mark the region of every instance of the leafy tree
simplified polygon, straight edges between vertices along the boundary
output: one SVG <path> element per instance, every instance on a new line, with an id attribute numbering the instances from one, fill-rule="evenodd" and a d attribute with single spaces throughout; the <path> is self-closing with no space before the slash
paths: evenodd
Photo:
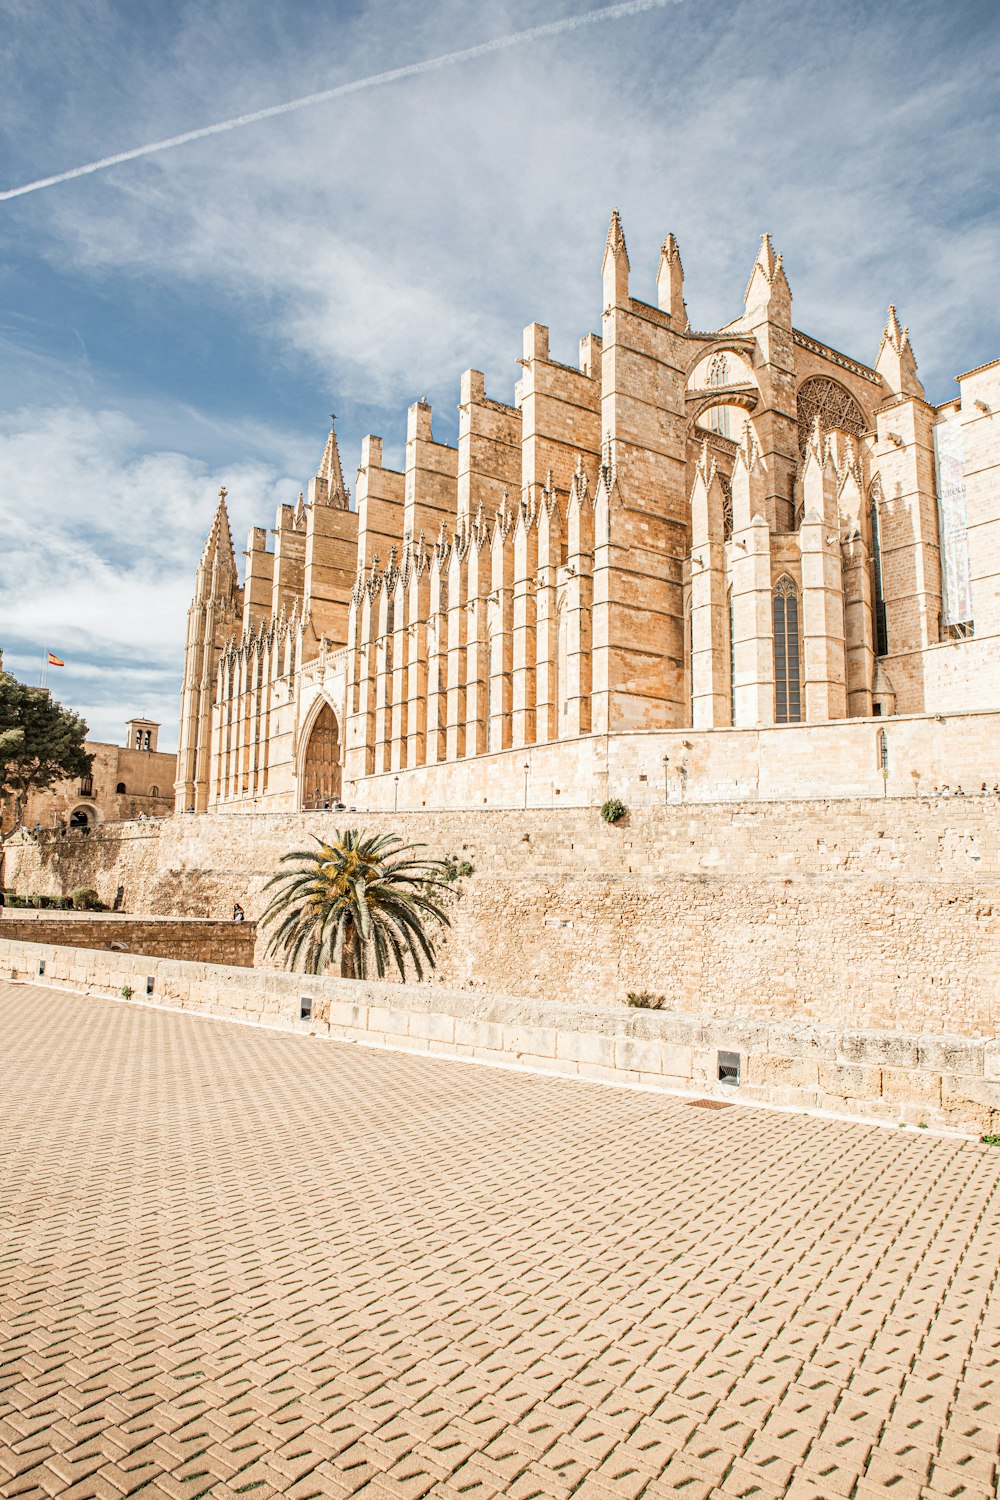
<path id="1" fill-rule="evenodd" d="M 264 886 L 273 893 L 261 918 L 262 925 L 272 927 L 266 954 L 282 954 L 294 970 L 300 962 L 305 971 L 317 975 L 332 965 L 345 977 L 367 978 L 372 962 L 379 978 L 384 976 L 391 957 L 404 979 L 408 960 L 419 979 L 435 965 L 435 949 L 426 924 L 451 925 L 440 901 L 450 886 L 444 862 L 418 857 L 420 846 L 404 845 L 396 834 L 365 835 L 352 829 L 334 833 L 329 843 L 317 838 L 318 849 L 289 852 L 280 862 L 283 867 Z"/>
<path id="2" fill-rule="evenodd" d="M 88 726 L 79 715 L 56 702 L 46 690 L 25 685 L 6 672 L 0 671 L 0 799 L 3 805 L 2 825 L 7 837 L 22 826 L 29 797 L 33 792 L 46 790 L 60 780 L 85 776 L 90 772 L 94 757 L 83 749 Z"/>

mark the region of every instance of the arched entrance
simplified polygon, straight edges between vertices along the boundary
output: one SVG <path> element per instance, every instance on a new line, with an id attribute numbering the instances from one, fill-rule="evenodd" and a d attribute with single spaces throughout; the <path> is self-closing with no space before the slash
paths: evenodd
<path id="1" fill-rule="evenodd" d="M 336 717 L 330 705 L 325 702 L 312 724 L 303 760 L 300 785 L 302 806 L 307 809 L 330 807 L 341 799 L 342 775 L 339 729 Z"/>
<path id="2" fill-rule="evenodd" d="M 86 806 L 79 806 L 74 809 L 69 819 L 69 829 L 74 830 L 88 830 L 96 824 L 97 818 L 94 809 Z"/>

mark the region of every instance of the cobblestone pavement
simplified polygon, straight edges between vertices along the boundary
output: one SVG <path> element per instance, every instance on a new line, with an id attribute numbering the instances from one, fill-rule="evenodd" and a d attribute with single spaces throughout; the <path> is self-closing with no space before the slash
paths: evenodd
<path id="1" fill-rule="evenodd" d="M 703 1109 L 682 1100 L 272 1033 L 6 983 L 0 989 L 0 1489 L 3 1497 L 375 1497 L 708 1497 L 987 1497 L 996 1492 L 1000 1406 L 1000 1151 L 961 1141 L 741 1108 Z"/>

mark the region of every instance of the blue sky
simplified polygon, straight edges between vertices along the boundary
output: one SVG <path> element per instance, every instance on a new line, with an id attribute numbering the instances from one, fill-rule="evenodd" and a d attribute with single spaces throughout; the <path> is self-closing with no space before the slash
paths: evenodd
<path id="1" fill-rule="evenodd" d="M 365 431 L 382 434 L 390 461 L 401 459 L 407 404 L 425 394 L 435 403 L 435 434 L 454 438 L 459 376 L 469 365 L 486 371 L 488 392 L 510 400 L 525 323 L 549 323 L 555 357 L 573 361 L 579 336 L 600 326 L 600 259 L 610 208 L 622 210 L 635 295 L 653 300 L 659 242 L 671 228 L 680 240 L 693 325 L 715 327 L 737 314 L 761 231 L 784 253 L 799 327 L 872 361 L 890 299 L 908 325 L 930 400 L 950 399 L 954 375 L 1000 354 L 998 100 L 1000 8 L 991 0 L 870 4 L 870 0 L 681 0 L 660 10 L 573 32 L 218 136 L 0 204 L 0 638 L 9 668 L 34 681 L 44 647 L 67 659 L 55 691 L 86 715 L 95 737 L 114 738 L 134 711 L 163 719 L 163 746 L 174 746 L 186 607 L 219 484 L 229 487 L 236 542 L 304 487 L 320 456 L 334 406 L 349 484 Z M 205 0 L 0 0 L 0 190 L 130 147 L 591 8 L 587 0 L 497 0 L 496 4 Z"/>

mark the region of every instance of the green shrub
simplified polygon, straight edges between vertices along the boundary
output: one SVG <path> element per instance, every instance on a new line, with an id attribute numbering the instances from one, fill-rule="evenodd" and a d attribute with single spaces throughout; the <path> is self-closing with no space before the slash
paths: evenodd
<path id="1" fill-rule="evenodd" d="M 1000 1134 L 984 1134 L 980 1139 L 982 1144 L 992 1146 L 1000 1146 Z"/>
<path id="2" fill-rule="evenodd" d="M 132 986 L 127 984 L 122 987 L 120 993 L 122 998 L 127 1001 L 130 1000 L 134 992 Z"/>
<path id="3" fill-rule="evenodd" d="M 103 905 L 100 901 L 97 891 L 88 887 L 74 889 L 70 894 L 68 900 L 73 909 L 80 911 L 95 911 L 103 909 Z"/>
<path id="4" fill-rule="evenodd" d="M 452 884 L 461 879 L 470 877 L 474 872 L 471 862 L 454 854 L 448 854 L 442 861 L 442 868 L 441 879 L 447 883 Z"/>
<path id="5" fill-rule="evenodd" d="M 647 991 L 640 992 L 628 992 L 626 996 L 626 1004 L 633 1008 L 660 1009 L 665 1002 L 665 995 L 656 995 Z"/>
<path id="6" fill-rule="evenodd" d="M 605 822 L 612 825 L 616 824 L 626 817 L 628 810 L 625 804 L 620 799 L 614 798 L 605 802 L 600 811 L 600 815 Z"/>

